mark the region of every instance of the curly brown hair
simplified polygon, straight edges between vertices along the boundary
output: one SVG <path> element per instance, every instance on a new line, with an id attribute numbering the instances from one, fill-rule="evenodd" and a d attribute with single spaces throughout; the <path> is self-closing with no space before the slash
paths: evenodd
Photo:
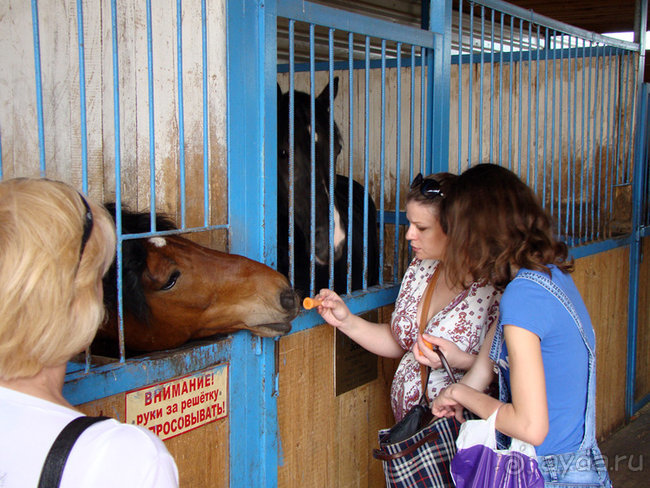
<path id="1" fill-rule="evenodd" d="M 465 171 L 453 182 L 441 204 L 441 223 L 447 232 L 448 242 L 445 258 L 446 273 L 451 282 L 466 285 L 468 280 L 479 281 L 488 281 L 500 291 L 513 279 L 519 267 L 550 273 L 549 265 L 554 264 L 564 272 L 573 272 L 573 259 L 568 260 L 568 249 L 565 243 L 556 240 L 553 235 L 551 218 L 539 203 L 533 191 L 512 171 L 494 164 L 480 164 Z"/>

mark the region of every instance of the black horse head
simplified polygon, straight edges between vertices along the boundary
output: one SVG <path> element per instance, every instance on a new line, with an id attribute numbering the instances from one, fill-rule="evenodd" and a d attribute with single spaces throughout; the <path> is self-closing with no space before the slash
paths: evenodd
<path id="1" fill-rule="evenodd" d="M 330 132 L 330 85 L 326 86 L 318 96 L 314 97 L 313 104 L 314 112 L 312 121 L 312 100 L 309 94 L 295 90 L 292 108 L 289 93 L 283 93 L 278 85 L 278 225 L 278 240 L 288 239 L 290 206 L 289 197 L 290 184 L 294 186 L 294 232 L 296 247 L 303 247 L 309 251 L 311 247 L 310 228 L 312 220 L 311 209 L 312 191 L 315 203 L 313 220 L 315 229 L 313 245 L 315 260 L 318 265 L 325 265 L 330 262 L 329 243 L 329 228 L 330 216 L 329 211 L 330 153 L 334 166 L 341 149 L 341 137 L 337 125 L 333 123 L 333 133 Z M 345 241 L 345 231 L 341 224 L 340 214 L 335 207 L 334 261 L 341 257 Z M 288 267 L 288 260 L 286 256 L 279 256 L 279 269 L 286 274 Z M 293 145 L 290 140 L 290 111 L 293 108 Z M 293 147 L 293 181 L 290 180 L 290 152 Z M 338 89 L 338 78 L 334 78 L 333 96 L 336 96 Z M 287 245 L 281 242 L 279 248 L 288 249 Z M 312 169 L 312 147 L 314 164 Z"/>

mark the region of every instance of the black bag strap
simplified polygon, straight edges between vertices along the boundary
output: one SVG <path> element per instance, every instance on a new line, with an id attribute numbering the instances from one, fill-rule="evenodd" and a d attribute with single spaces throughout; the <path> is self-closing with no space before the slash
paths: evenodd
<path id="1" fill-rule="evenodd" d="M 75 443 L 80 435 L 90 426 L 99 421 L 107 420 L 109 417 L 102 416 L 92 417 L 83 416 L 74 419 L 62 430 L 55 440 L 45 460 L 39 481 L 38 488 L 57 488 L 60 483 L 67 459 Z"/>

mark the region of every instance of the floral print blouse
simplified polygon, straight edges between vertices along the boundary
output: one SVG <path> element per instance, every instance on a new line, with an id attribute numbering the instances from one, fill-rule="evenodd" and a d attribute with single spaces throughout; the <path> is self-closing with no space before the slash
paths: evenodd
<path id="1" fill-rule="evenodd" d="M 421 396 L 421 385 L 420 364 L 415 360 L 412 349 L 417 340 L 419 329 L 418 307 L 428 283 L 440 262 L 436 260 L 421 260 L 416 258 L 411 263 L 404 276 L 391 320 L 392 333 L 401 347 L 407 351 L 401 359 L 393 380 L 391 390 L 391 404 L 396 422 L 402 419 L 409 409 L 417 403 Z M 464 290 L 445 307 L 430 319 L 425 328 L 426 333 L 453 341 L 461 350 L 477 355 L 489 327 L 498 322 L 498 305 L 501 294 L 490 285 L 473 282 L 468 289 Z M 452 384 L 442 367 L 431 371 L 428 384 L 428 394 L 430 399 L 435 398 L 440 390 Z M 463 377 L 464 371 L 453 369 L 457 380 Z"/>

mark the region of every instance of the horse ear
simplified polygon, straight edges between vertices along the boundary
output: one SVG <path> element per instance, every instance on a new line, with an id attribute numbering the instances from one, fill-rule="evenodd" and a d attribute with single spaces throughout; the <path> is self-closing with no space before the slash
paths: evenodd
<path id="1" fill-rule="evenodd" d="M 324 104 L 328 106 L 329 102 L 329 83 L 317 97 L 317 101 Z M 338 85 L 339 79 L 337 75 L 333 81 L 333 98 L 335 99 L 337 95 L 338 91 Z"/>

